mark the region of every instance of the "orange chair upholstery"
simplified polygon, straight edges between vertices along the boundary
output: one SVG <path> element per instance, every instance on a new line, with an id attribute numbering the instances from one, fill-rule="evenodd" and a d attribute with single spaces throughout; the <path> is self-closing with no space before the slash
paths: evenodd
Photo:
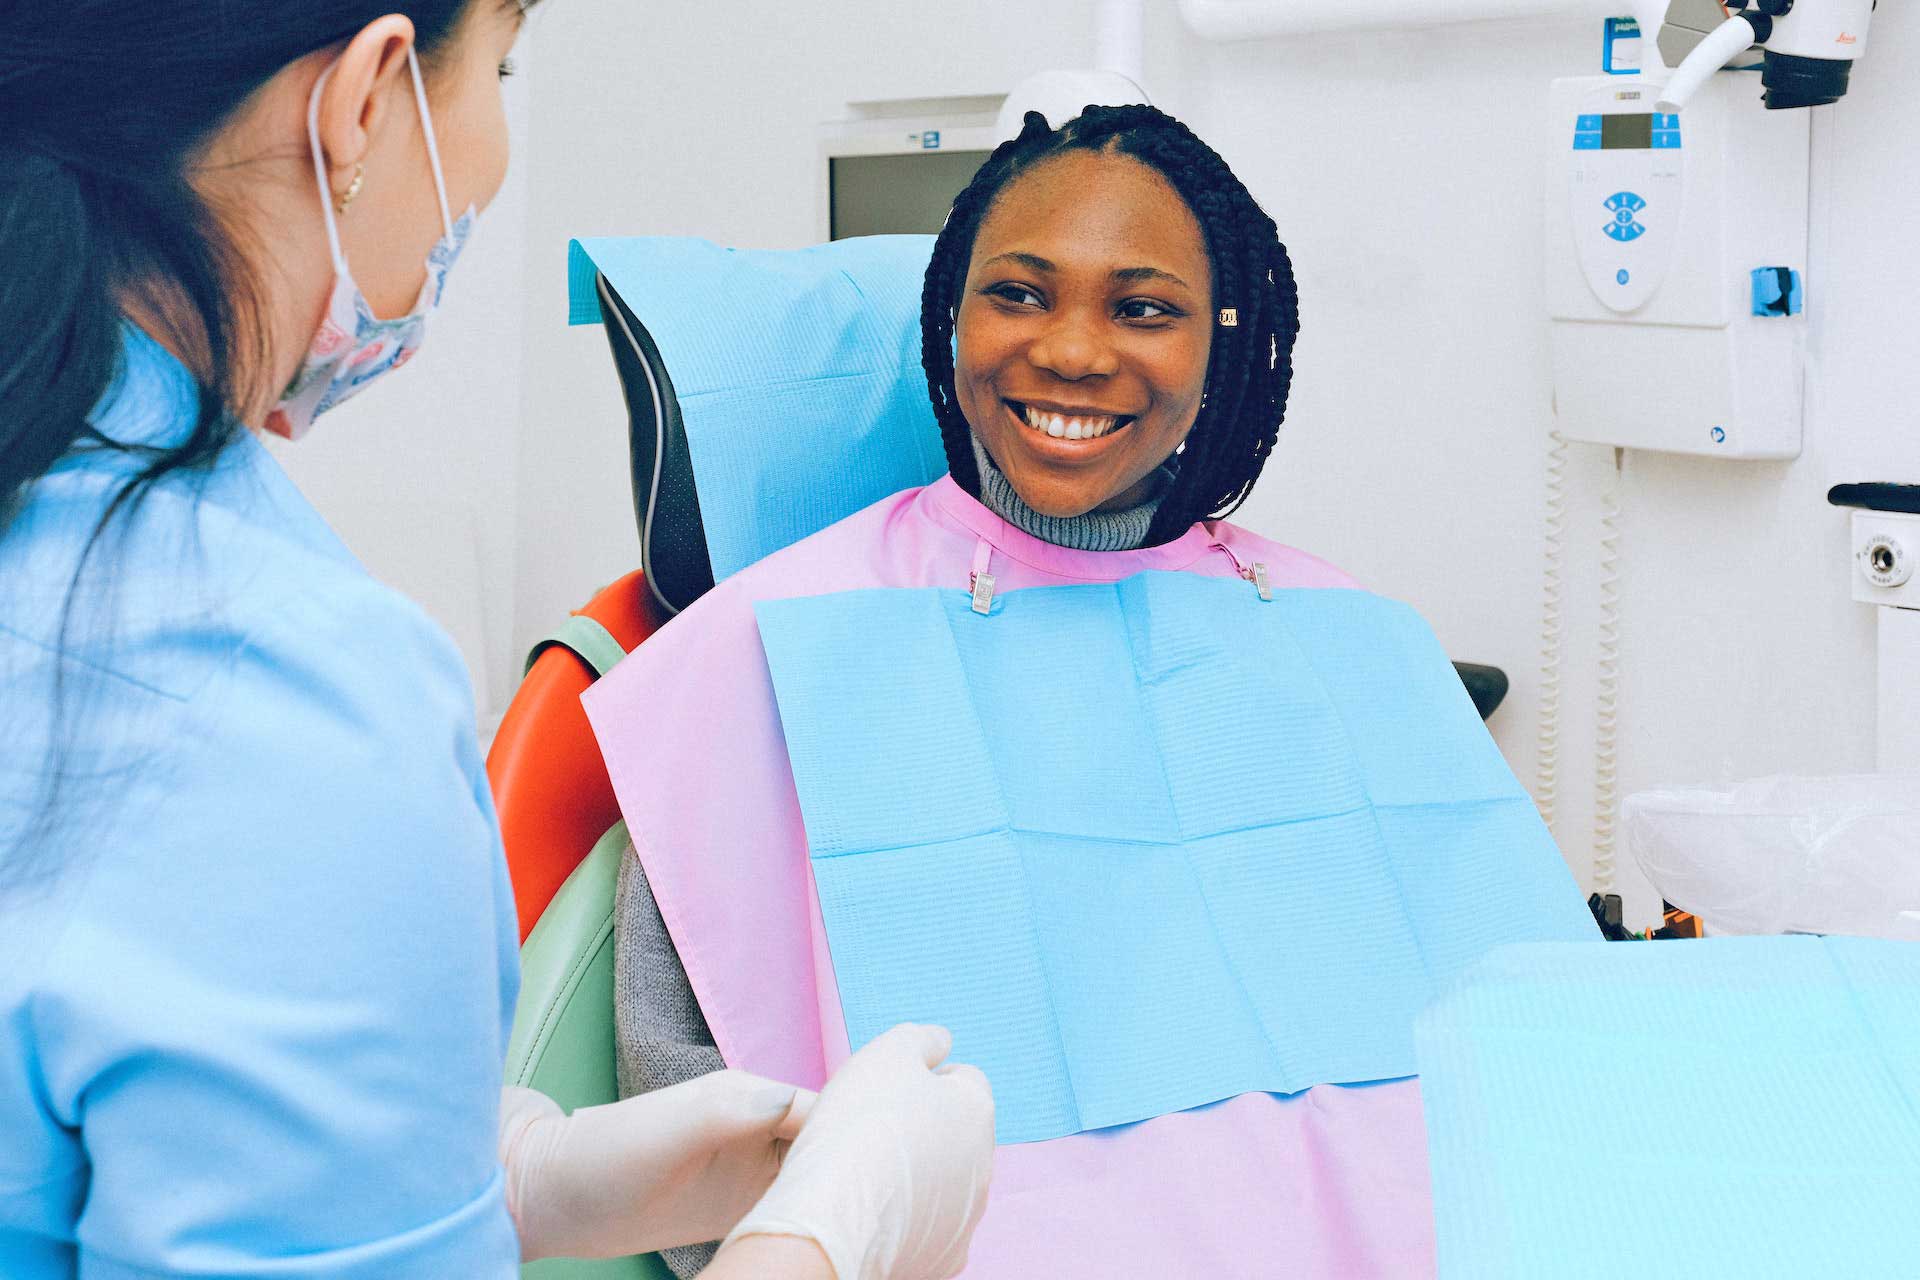
<path id="1" fill-rule="evenodd" d="M 563 882 L 620 816 L 612 786 L 579 697 L 597 677 L 595 671 L 573 651 L 557 643 L 535 651 L 525 678 L 505 714 L 488 755 L 487 769 L 502 831 L 523 943 Z M 663 610 L 648 591 L 641 572 L 635 571 L 601 591 L 578 614 L 599 623 L 628 652 L 661 626 Z"/>
<path id="2" fill-rule="evenodd" d="M 563 883 L 621 816 L 579 697 L 597 676 L 590 664 L 560 643 L 537 650 L 494 739 L 486 764 L 502 829 L 523 944 Z M 631 477 L 642 568 L 602 591 L 578 614 L 599 623 L 627 652 L 714 584 L 677 397 L 652 336 L 603 280 L 598 281 L 602 318 L 627 405 Z"/>

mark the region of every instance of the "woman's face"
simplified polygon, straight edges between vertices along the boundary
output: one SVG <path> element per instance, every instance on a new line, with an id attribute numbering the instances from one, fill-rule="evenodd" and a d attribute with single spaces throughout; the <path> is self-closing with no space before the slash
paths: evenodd
<path id="1" fill-rule="evenodd" d="M 469 204 L 484 209 L 498 193 L 504 181 L 509 161 L 509 138 L 501 85 L 511 69 L 509 56 L 525 22 L 525 8 L 515 0 L 472 0 L 462 21 L 432 68 L 428 84 L 429 104 L 434 113 L 451 209 L 456 218 Z"/>
<path id="2" fill-rule="evenodd" d="M 1211 271 L 1200 225 L 1174 188 L 1151 167 L 1121 154 L 1075 151 L 1046 160 L 1007 185 L 978 228 L 955 322 L 955 389 L 959 407 L 995 463 L 1029 507 L 1058 518 L 1133 505 L 1145 496 L 1147 479 L 1185 438 L 1200 408 L 1210 350 L 1213 316 Z"/>
<path id="3" fill-rule="evenodd" d="M 422 68 L 445 180 L 450 215 L 456 219 L 470 206 L 484 210 L 500 191 L 508 167 L 509 137 L 501 89 L 504 65 L 525 20 L 522 6 L 513 0 L 472 0 L 455 30 Z M 424 279 L 424 261 L 443 232 L 423 131 L 418 127 L 410 76 L 401 74 L 392 89 L 397 128 L 384 129 L 366 158 L 367 189 L 340 224 L 344 247 L 355 277 L 378 316 L 403 316 L 414 303 Z M 375 174 L 382 178 L 381 189 L 374 189 Z"/>

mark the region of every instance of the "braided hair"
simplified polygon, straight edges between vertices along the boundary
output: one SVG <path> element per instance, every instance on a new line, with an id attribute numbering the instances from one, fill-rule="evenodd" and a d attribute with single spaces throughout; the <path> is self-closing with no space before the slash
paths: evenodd
<path id="1" fill-rule="evenodd" d="M 1298 301 L 1292 265 L 1273 222 L 1221 157 L 1180 121 L 1148 105 L 1088 106 L 1083 114 L 1056 130 L 1037 112 L 1028 112 L 1020 135 L 996 148 L 954 204 L 932 252 L 922 294 L 922 356 L 929 392 L 954 480 L 977 497 L 980 482 L 971 440 L 972 430 L 957 402 L 954 383 L 954 324 L 977 233 L 993 203 L 1012 181 L 1048 158 L 1080 150 L 1127 156 L 1156 170 L 1189 206 L 1202 230 L 1212 272 L 1215 321 L 1202 407 L 1176 462 L 1175 478 L 1146 536 L 1149 545 L 1172 540 L 1197 521 L 1224 516 L 1237 508 L 1251 490 L 1277 440 L 1291 379 L 1293 348 L 1298 330 Z M 1230 309 L 1236 322 L 1220 324 L 1220 314 Z"/>

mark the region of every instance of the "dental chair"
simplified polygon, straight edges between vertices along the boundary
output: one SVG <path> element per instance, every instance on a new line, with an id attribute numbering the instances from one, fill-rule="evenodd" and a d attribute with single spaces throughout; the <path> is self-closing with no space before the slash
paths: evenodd
<path id="1" fill-rule="evenodd" d="M 627 833 L 579 698 L 589 684 L 656 629 L 661 619 L 638 571 L 609 586 L 533 650 L 523 681 L 494 739 L 486 764 L 501 823 L 520 924 L 522 982 L 508 1053 L 505 1082 L 543 1090 L 568 1111 L 616 1100 L 613 937 L 615 889 Z M 598 1261 L 553 1259 L 523 1266 L 524 1280 L 672 1280 L 672 1274 L 657 1256 Z"/>
<path id="2" fill-rule="evenodd" d="M 876 237 L 787 252 L 735 251 L 684 239 L 577 241 L 570 249 L 570 322 L 604 326 L 629 413 L 630 463 L 642 568 L 608 587 L 537 646 L 487 759 L 523 933 L 522 987 L 509 1049 L 507 1082 L 541 1088 L 567 1109 L 615 1101 L 613 925 L 615 886 L 628 835 L 579 699 L 589 684 L 723 577 L 880 499 L 945 473 L 944 451 L 925 393 L 919 353 L 919 287 L 932 237 Z M 552 1260 L 524 1267 L 525 1280 L 661 1280 L 672 1275 L 656 1256 L 605 1261 Z M 1484 718 L 1507 690 L 1497 668 L 1458 666 Z"/>
<path id="3" fill-rule="evenodd" d="M 740 254 L 691 241 L 595 242 L 611 269 L 604 274 L 581 245 L 572 250 L 572 321 L 604 325 L 628 407 L 631 472 L 642 567 L 605 589 L 536 646 L 486 762 L 515 894 L 522 944 L 522 983 L 508 1053 L 506 1082 L 541 1089 L 568 1110 L 616 1101 L 613 938 L 615 885 L 629 839 L 579 698 L 588 685 L 714 584 L 717 540 L 720 576 L 904 487 L 929 482 L 944 469 L 937 432 L 919 386 L 917 288 L 932 238 L 889 237 L 865 246 L 776 254 Z M 697 326 L 740 275 L 781 280 L 789 307 L 766 305 L 767 332 L 743 335 L 740 348 L 756 355 L 787 350 L 806 368 L 810 333 L 782 333 L 783 312 L 804 313 L 803 300 L 830 293 L 842 313 L 864 312 L 856 365 L 827 371 L 828 394 L 811 402 L 815 421 L 834 408 L 876 419 L 881 432 L 848 442 L 875 462 L 832 469 L 823 485 L 801 476 L 795 489 L 762 486 L 750 502 L 726 504 L 711 527 L 695 485 L 696 441 L 690 438 L 682 405 L 696 401 L 709 416 L 730 398 L 737 409 L 783 403 L 793 413 L 794 364 L 756 358 L 742 369 L 730 351 L 706 360 L 716 347 Z M 548 1260 L 523 1267 L 524 1280 L 672 1280 L 664 1261 L 650 1256 L 610 1260 Z M 645 296 L 646 325 L 622 292 Z M 624 258 L 617 247 L 632 242 L 649 252 Z M 871 391 L 864 402 L 845 389 L 858 385 Z"/>
<path id="4" fill-rule="evenodd" d="M 641 571 L 634 571 L 600 592 L 532 650 L 522 682 L 494 737 L 486 765 L 501 823 L 523 943 L 581 858 L 621 816 L 579 698 L 588 686 L 665 621 Z"/>

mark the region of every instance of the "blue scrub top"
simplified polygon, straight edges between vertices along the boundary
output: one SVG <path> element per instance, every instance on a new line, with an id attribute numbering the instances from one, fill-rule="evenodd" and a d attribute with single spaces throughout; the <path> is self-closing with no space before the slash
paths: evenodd
<path id="1" fill-rule="evenodd" d="M 495 1153 L 502 1065 L 518 980 L 512 896 L 479 751 L 467 677 L 452 643 L 413 604 L 371 580 L 255 440 L 243 435 L 209 471 L 169 478 L 97 544 L 67 620 L 66 657 L 55 658 L 69 583 L 107 500 L 141 459 L 117 451 L 79 451 L 34 485 L 0 543 L 0 1273 L 9 1280 L 176 1276 L 509 1277 L 519 1256 Z M 148 338 L 129 328 L 116 387 L 93 417 L 99 433 L 127 444 L 184 440 L 197 403 L 184 369 Z M 56 826 L 31 828 L 46 799 L 48 742 L 62 743 Z"/>

